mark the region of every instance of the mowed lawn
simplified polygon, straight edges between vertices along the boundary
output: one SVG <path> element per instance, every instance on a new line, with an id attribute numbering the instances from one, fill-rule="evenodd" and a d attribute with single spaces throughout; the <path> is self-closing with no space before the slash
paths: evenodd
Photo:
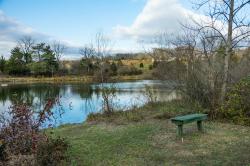
<path id="1" fill-rule="evenodd" d="M 131 122 L 127 122 L 118 124 L 112 121 L 108 122 L 103 121 L 99 122 L 87 122 L 84 124 L 63 126 L 53 130 L 53 135 L 67 138 L 71 145 L 69 152 L 72 161 L 72 165 L 142 165 L 190 165 L 216 165 L 220 166 L 237 165 L 241 166 L 250 164 L 250 127 L 239 126 L 232 124 L 207 121 L 204 125 L 205 133 L 197 133 L 196 123 L 192 123 L 184 126 L 184 142 L 176 136 L 176 127 L 170 120 L 162 118 L 155 118 L 154 113 L 143 113 L 148 117 Z"/>

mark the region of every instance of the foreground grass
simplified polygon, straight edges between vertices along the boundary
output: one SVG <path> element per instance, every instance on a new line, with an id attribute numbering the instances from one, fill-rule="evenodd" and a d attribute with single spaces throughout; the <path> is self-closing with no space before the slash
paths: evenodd
<path id="1" fill-rule="evenodd" d="M 69 152 L 73 162 L 77 165 L 219 165 L 246 165 L 250 163 L 250 128 L 248 127 L 209 121 L 205 123 L 205 133 L 198 133 L 196 127 L 196 123 L 184 125 L 184 143 L 176 135 L 176 126 L 172 124 L 168 118 L 177 114 L 182 114 L 193 111 L 184 109 L 183 105 L 179 105 L 166 103 L 163 103 L 152 106 L 147 106 L 143 108 L 137 109 L 128 113 L 118 113 L 113 116 L 108 117 L 104 117 L 100 115 L 93 116 L 84 124 L 63 126 L 53 130 L 53 135 L 56 136 L 66 137 L 71 143 L 71 148 Z"/>

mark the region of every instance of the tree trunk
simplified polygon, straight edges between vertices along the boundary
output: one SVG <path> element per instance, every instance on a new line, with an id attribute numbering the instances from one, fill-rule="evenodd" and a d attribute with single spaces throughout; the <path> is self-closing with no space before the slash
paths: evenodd
<path id="1" fill-rule="evenodd" d="M 233 27 L 234 9 L 234 0 L 231 0 L 230 3 L 230 10 L 228 24 L 228 33 L 226 46 L 226 50 L 224 62 L 224 71 L 222 87 L 221 94 L 221 104 L 225 103 L 224 102 L 227 90 L 227 85 L 229 73 L 229 66 L 230 60 L 232 53 L 232 43 Z"/>

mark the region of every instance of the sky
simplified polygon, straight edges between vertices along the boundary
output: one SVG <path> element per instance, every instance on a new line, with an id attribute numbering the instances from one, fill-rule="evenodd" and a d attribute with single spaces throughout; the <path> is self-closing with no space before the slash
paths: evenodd
<path id="1" fill-rule="evenodd" d="M 196 15 L 192 9 L 191 3 L 187 0 L 0 0 L 0 55 L 9 56 L 10 50 L 14 47 L 19 39 L 23 36 L 32 36 L 38 42 L 47 42 L 60 41 L 70 48 L 64 56 L 65 59 L 75 59 L 79 58 L 78 49 L 93 41 L 96 33 L 101 31 L 108 36 L 114 44 L 113 49 L 114 52 L 137 52 L 143 49 L 140 41 L 148 38 L 152 38 L 156 33 L 163 32 L 173 33 L 178 32 L 181 26 L 180 22 L 185 20 L 187 15 Z"/>

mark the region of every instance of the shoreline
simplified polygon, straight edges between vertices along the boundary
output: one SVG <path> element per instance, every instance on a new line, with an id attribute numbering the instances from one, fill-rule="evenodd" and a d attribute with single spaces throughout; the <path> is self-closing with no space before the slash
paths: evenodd
<path id="1" fill-rule="evenodd" d="M 47 77 L 18 77 L 0 76 L 0 84 L 24 84 L 43 83 L 85 83 L 98 83 L 93 76 L 65 76 Z M 123 82 L 124 81 L 128 81 L 147 80 L 154 80 L 154 79 L 144 75 L 139 75 L 135 76 L 119 76 L 111 77 L 110 82 L 117 81 Z"/>

